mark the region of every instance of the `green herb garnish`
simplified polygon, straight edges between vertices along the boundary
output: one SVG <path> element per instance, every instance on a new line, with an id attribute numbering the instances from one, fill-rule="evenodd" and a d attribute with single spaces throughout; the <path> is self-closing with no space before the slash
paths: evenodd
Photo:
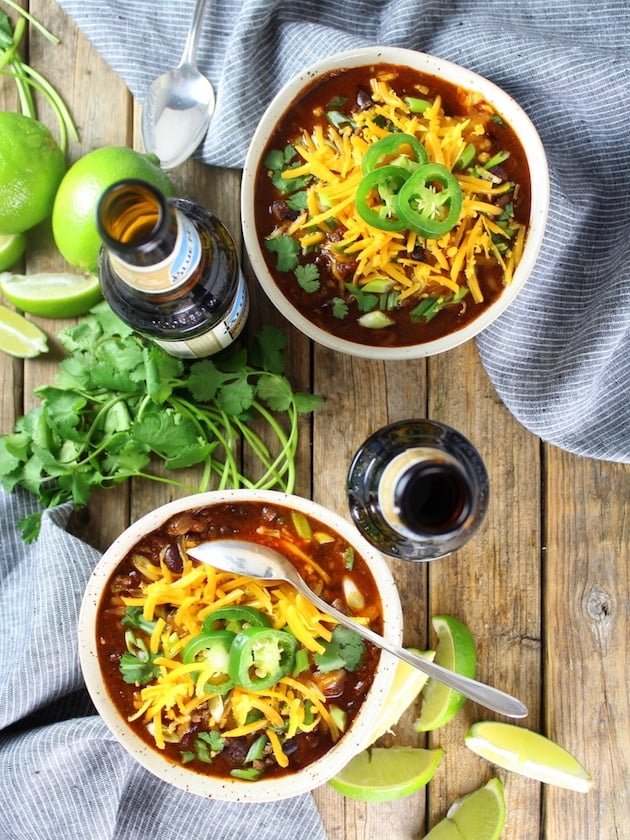
<path id="1" fill-rule="evenodd" d="M 159 668 L 154 661 L 157 655 L 150 652 L 145 641 L 134 634 L 132 630 L 126 630 L 125 635 L 125 641 L 127 649 L 122 655 L 119 664 L 119 669 L 124 681 L 129 684 L 144 685 L 150 682 L 159 675 Z"/>
<path id="2" fill-rule="evenodd" d="M 290 493 L 294 487 L 299 414 L 311 412 L 321 404 L 321 397 L 295 391 L 284 375 L 286 336 L 270 324 L 259 330 L 249 351 L 235 343 L 214 357 L 187 364 L 131 331 L 103 302 L 78 324 L 61 332 L 60 341 L 70 354 L 60 365 L 55 386 L 38 387 L 35 392 L 42 404 L 17 421 L 14 432 L 0 437 L 0 482 L 9 493 L 19 486 L 37 495 L 44 508 L 71 501 L 79 507 L 86 505 L 94 488 L 110 488 L 132 477 L 148 478 L 193 492 L 230 487 L 277 488 Z M 199 464 L 202 474 L 198 486 L 189 486 L 172 475 L 155 475 L 148 466 L 156 457 L 168 471 Z M 238 447 L 245 447 L 257 458 L 259 476 L 244 476 L 237 460 Z M 27 543 L 38 537 L 41 512 L 20 520 L 21 534 Z M 259 433 L 253 422 L 265 426 Z"/>
<path id="3" fill-rule="evenodd" d="M 279 272 L 293 271 L 298 266 L 299 242 L 291 236 L 286 235 L 279 236 L 265 239 L 264 243 L 267 250 L 276 254 L 276 267 Z"/>
<path id="4" fill-rule="evenodd" d="M 319 273 L 318 267 L 311 263 L 303 265 L 298 265 L 295 269 L 294 273 L 298 282 L 298 283 L 303 290 L 309 293 L 315 292 L 320 288 Z"/>
<path id="5" fill-rule="evenodd" d="M 194 757 L 205 763 L 211 763 L 214 758 L 222 752 L 225 744 L 224 740 L 216 730 L 211 730 L 207 732 L 200 732 L 196 738 L 194 744 Z"/>
<path id="6" fill-rule="evenodd" d="M 365 649 L 365 644 L 363 640 L 355 631 L 337 624 L 333 631 L 331 641 L 317 640 L 321 642 L 325 649 L 323 653 L 314 655 L 315 662 L 320 672 L 325 673 L 339 669 L 345 669 L 352 672 L 358 668 L 362 660 Z"/>
<path id="7" fill-rule="evenodd" d="M 349 309 L 348 304 L 343 298 L 339 297 L 335 297 L 332 301 L 332 308 L 333 316 L 338 319 L 342 320 L 348 315 Z"/>

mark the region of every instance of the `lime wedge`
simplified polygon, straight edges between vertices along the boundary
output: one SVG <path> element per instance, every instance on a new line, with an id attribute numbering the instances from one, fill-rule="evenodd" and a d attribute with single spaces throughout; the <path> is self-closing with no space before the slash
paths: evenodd
<path id="1" fill-rule="evenodd" d="M 0 350 L 16 357 L 27 358 L 35 357 L 48 350 L 46 335 L 34 324 L 15 312 L 0 304 Z"/>
<path id="2" fill-rule="evenodd" d="M 455 823 L 450 820 L 445 818 L 435 825 L 425 837 L 424 840 L 465 840 Z"/>
<path id="3" fill-rule="evenodd" d="M 506 810 L 503 784 L 499 778 L 493 778 L 488 781 L 486 785 L 458 800 L 453 804 L 447 813 L 447 817 L 456 825 L 461 835 L 465 838 L 474 838 L 474 840 L 498 840 L 503 830 L 506 819 Z"/>
<path id="4" fill-rule="evenodd" d="M 369 802 L 379 802 L 399 799 L 410 795 L 424 787 L 434 775 L 443 757 L 444 751 L 440 748 L 430 750 L 401 746 L 395 746 L 388 748 L 373 747 L 358 754 L 329 783 L 336 791 L 352 799 Z"/>
<path id="5" fill-rule="evenodd" d="M 579 792 L 588 792 L 592 786 L 592 777 L 577 759 L 557 743 L 534 731 L 512 724 L 489 721 L 474 723 L 466 736 L 465 743 L 472 751 L 501 767 L 532 779 Z"/>
<path id="6" fill-rule="evenodd" d="M 416 698 L 428 680 L 428 676 L 400 659 L 397 665 L 394 677 L 390 687 L 377 725 L 372 735 L 370 743 L 374 742 L 396 725 L 404 713 Z M 412 648 L 408 649 L 431 662 L 435 656 L 435 651 L 422 652 Z"/>
<path id="7" fill-rule="evenodd" d="M 98 277 L 94 275 L 87 275 L 64 273 L 43 273 L 28 275 L 16 275 L 6 272 L 0 275 L 0 289 L 6 298 L 23 312 L 50 318 L 70 318 L 84 314 L 102 298 Z"/>
<path id="8" fill-rule="evenodd" d="M 498 840 L 504 828 L 506 819 L 506 810 L 503 785 L 499 778 L 493 778 L 484 786 L 456 801 L 449 810 L 446 817 L 441 821 L 425 836 L 424 840 Z"/>
<path id="9" fill-rule="evenodd" d="M 446 615 L 438 615 L 431 620 L 438 639 L 435 658 L 436 663 L 459 674 L 474 678 L 476 673 L 476 650 L 474 640 L 468 628 L 457 618 Z M 430 678 L 422 691 L 423 700 L 420 715 L 414 723 L 416 731 L 430 731 L 444 725 L 454 717 L 464 704 L 465 696 Z"/>
<path id="10" fill-rule="evenodd" d="M 12 267 L 20 258 L 26 249 L 27 239 L 25 233 L 17 233 L 13 234 L 8 234 L 0 235 L 0 272 Z"/>

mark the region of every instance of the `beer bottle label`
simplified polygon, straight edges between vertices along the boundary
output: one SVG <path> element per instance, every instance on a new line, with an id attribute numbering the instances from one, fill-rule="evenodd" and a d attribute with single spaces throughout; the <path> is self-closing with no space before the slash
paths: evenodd
<path id="1" fill-rule="evenodd" d="M 203 358 L 218 352 L 231 344 L 241 332 L 246 322 L 249 311 L 249 294 L 242 274 L 239 270 L 238 287 L 231 306 L 223 318 L 202 334 L 186 340 L 166 340 L 158 338 L 152 339 L 171 355 L 189 359 Z"/>

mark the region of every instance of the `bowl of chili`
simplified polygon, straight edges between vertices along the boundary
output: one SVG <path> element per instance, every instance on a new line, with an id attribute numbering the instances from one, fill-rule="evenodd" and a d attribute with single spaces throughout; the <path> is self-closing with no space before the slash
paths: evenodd
<path id="1" fill-rule="evenodd" d="M 402 626 L 400 599 L 386 560 L 359 535 L 350 522 L 310 500 L 273 491 L 224 490 L 198 494 L 158 507 L 131 525 L 104 554 L 87 583 L 79 616 L 79 653 L 85 682 L 98 712 L 122 746 L 148 770 L 170 784 L 193 793 L 227 801 L 258 802 L 279 800 L 309 791 L 331 779 L 356 754 L 370 744 L 397 662 L 318 610 L 288 584 L 251 579 L 215 569 L 188 556 L 187 549 L 206 540 L 236 538 L 262 543 L 284 553 L 320 597 L 392 640 L 400 643 Z"/>
<path id="2" fill-rule="evenodd" d="M 537 260 L 543 239 L 549 206 L 549 178 L 545 152 L 534 124 L 516 101 L 496 84 L 457 64 L 415 51 L 391 47 L 369 47 L 333 55 L 299 73 L 271 100 L 254 133 L 245 162 L 241 190 L 241 212 L 245 247 L 255 276 L 275 307 L 304 334 L 325 347 L 352 355 L 386 360 L 416 358 L 441 353 L 468 341 L 499 317 L 521 291 Z"/>

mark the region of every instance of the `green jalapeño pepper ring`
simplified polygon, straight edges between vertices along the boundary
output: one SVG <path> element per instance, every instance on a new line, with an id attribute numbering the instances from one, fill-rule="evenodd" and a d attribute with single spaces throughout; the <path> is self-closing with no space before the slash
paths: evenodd
<path id="1" fill-rule="evenodd" d="M 206 667 L 210 666 L 211 674 L 204 686 L 204 692 L 212 694 L 224 694 L 234 687 L 234 682 L 229 673 L 229 667 L 230 651 L 236 635 L 228 630 L 218 630 L 214 631 L 203 632 L 190 640 L 184 649 L 182 656 L 183 664 L 190 664 L 197 662 Z"/>
<path id="2" fill-rule="evenodd" d="M 395 165 L 412 171 L 412 161 L 417 166 L 428 163 L 428 156 L 424 147 L 418 139 L 413 135 L 400 132 L 393 132 L 370 145 L 363 158 L 362 165 L 362 171 L 364 175 L 381 166 L 381 162 L 387 158 L 387 165 Z M 411 149 L 412 157 L 407 153 L 407 149 Z"/>
<path id="3" fill-rule="evenodd" d="M 247 690 L 255 692 L 264 690 L 274 685 L 293 670 L 298 643 L 296 638 L 285 631 L 262 627 L 249 627 L 241 631 L 234 639 L 230 650 L 228 670 L 230 676 L 234 683 Z"/>
<path id="4" fill-rule="evenodd" d="M 220 622 L 224 622 L 223 628 L 238 634 L 245 626 L 251 626 L 270 627 L 272 623 L 270 617 L 265 613 L 257 608 L 246 605 L 234 605 L 219 608 L 208 615 L 203 622 L 202 628 L 204 632 L 211 632 L 222 628 L 215 626 Z"/>
<path id="5" fill-rule="evenodd" d="M 400 231 L 406 229 L 407 225 L 398 215 L 396 211 L 397 195 L 409 178 L 409 172 L 404 168 L 397 166 L 382 166 L 372 170 L 363 177 L 357 188 L 355 196 L 355 204 L 357 212 L 366 223 L 381 230 L 390 231 Z M 373 203 L 368 203 L 371 198 Z"/>
<path id="6" fill-rule="evenodd" d="M 406 227 L 426 239 L 438 239 L 450 231 L 459 221 L 462 208 L 462 192 L 458 181 L 446 167 L 436 163 L 430 163 L 420 167 L 410 176 L 399 190 L 396 200 L 396 214 Z"/>

